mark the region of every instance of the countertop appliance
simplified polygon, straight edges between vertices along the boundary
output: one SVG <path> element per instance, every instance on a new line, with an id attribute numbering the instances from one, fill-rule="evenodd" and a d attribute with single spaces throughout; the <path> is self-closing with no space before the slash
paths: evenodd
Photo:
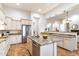
<path id="1" fill-rule="evenodd" d="M 79 30 L 71 30 L 71 32 L 77 32 L 77 35 L 79 35 Z"/>

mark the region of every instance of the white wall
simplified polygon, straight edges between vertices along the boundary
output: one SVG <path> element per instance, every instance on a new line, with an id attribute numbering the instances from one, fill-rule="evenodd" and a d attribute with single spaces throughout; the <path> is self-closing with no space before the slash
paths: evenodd
<path id="1" fill-rule="evenodd" d="M 17 9 L 12 8 L 8 7 L 5 7 L 4 5 L 4 9 L 5 15 L 11 17 L 16 20 L 25 19 L 30 19 L 30 13 L 28 12 Z"/>
<path id="2" fill-rule="evenodd" d="M 70 11 L 69 12 L 69 19 L 71 22 L 71 27 L 73 24 L 77 24 L 78 26 L 78 30 L 79 28 L 79 3 L 78 5 L 74 7 L 75 8 Z"/>
<path id="3" fill-rule="evenodd" d="M 65 4 L 61 4 L 53 10 L 52 10 L 44 16 L 46 16 L 46 18 L 52 17 L 56 17 L 56 15 L 60 15 L 64 13 L 64 11 L 69 11 L 69 15 L 70 13 L 70 12 L 74 7 L 78 5 L 78 4 L 69 3 L 71 4 L 67 3 Z M 61 24 L 60 27 L 60 31 L 66 31 L 65 26 L 65 24 Z M 78 18 L 77 20 L 73 20 L 72 23 L 78 23 Z M 73 10 L 71 13 L 71 15 L 73 11 L 74 12 Z M 58 20 L 60 19 L 55 19 Z M 75 10 L 75 12 L 76 12 L 76 11 Z M 52 20 L 53 22 L 53 19 Z M 61 18 L 61 20 L 62 20 L 62 19 Z M 63 18 L 63 20 L 64 20 L 64 19 Z M 54 28 L 53 27 L 53 29 L 54 29 Z"/>
<path id="4" fill-rule="evenodd" d="M 46 26 L 47 22 L 47 21 L 44 15 L 43 15 L 36 13 L 32 12 L 31 15 L 31 20 L 33 21 L 32 24 L 32 36 L 34 31 L 38 31 L 39 35 L 41 31 L 42 32 L 43 32 Z M 39 20 L 38 22 L 36 21 Z M 34 24 L 35 22 L 35 26 Z M 37 34 L 36 33 L 36 35 L 37 35 Z"/>
<path id="5" fill-rule="evenodd" d="M 2 8 L 2 5 L 0 3 L 0 8 Z"/>

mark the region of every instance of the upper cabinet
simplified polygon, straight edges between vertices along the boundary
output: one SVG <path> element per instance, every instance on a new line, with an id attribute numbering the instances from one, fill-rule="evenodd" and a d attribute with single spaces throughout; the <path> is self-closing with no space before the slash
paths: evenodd
<path id="1" fill-rule="evenodd" d="M 1 5 L 0 6 L 0 20 L 5 20 L 5 16 L 4 11 Z"/>
<path id="2" fill-rule="evenodd" d="M 10 17 L 7 17 L 6 15 L 6 20 L 5 21 L 7 25 L 6 26 L 6 30 L 21 30 L 21 24 L 20 20 L 15 20 Z"/>
<path id="3" fill-rule="evenodd" d="M 0 30 L 4 30 L 5 28 L 4 22 L 5 20 L 5 15 L 2 8 L 1 7 L 0 5 Z"/>
<path id="4" fill-rule="evenodd" d="M 32 20 L 22 19 L 21 20 L 21 24 L 28 25 L 32 25 Z"/>
<path id="5" fill-rule="evenodd" d="M 15 20 L 10 17 L 6 16 L 5 18 L 6 20 L 5 21 L 7 25 L 6 24 L 5 30 L 21 30 L 21 26 L 22 24 L 27 25 L 31 25 L 32 23 L 32 21 L 30 20 L 25 19 L 19 20 Z"/>
<path id="6" fill-rule="evenodd" d="M 32 25 L 32 21 L 30 20 L 25 19 L 17 20 L 13 19 L 12 17 L 6 16 L 5 15 L 4 8 L 3 10 L 2 5 L 0 5 L 0 30 L 21 30 L 21 26 L 22 24 L 27 25 Z"/>

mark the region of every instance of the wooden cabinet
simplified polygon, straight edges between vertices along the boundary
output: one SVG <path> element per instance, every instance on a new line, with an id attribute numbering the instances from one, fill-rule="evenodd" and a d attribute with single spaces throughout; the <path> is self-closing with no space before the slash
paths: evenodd
<path id="1" fill-rule="evenodd" d="M 29 38 L 27 38 L 27 48 L 29 51 L 31 56 L 33 54 L 32 51 L 32 40 Z"/>
<path id="2" fill-rule="evenodd" d="M 22 19 L 21 22 L 21 24 L 30 25 L 32 25 L 32 20 Z"/>
<path id="3" fill-rule="evenodd" d="M 28 23 L 28 25 L 32 25 L 32 20 L 29 20 Z"/>

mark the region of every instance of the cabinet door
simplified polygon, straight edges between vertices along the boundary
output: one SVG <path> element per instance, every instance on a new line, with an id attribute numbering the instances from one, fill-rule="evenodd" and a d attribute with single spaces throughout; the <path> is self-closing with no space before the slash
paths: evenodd
<path id="1" fill-rule="evenodd" d="M 9 36 L 8 39 L 9 44 L 13 44 L 14 37 L 13 36 Z"/>
<path id="2" fill-rule="evenodd" d="M 54 44 L 52 43 L 53 44 L 49 44 L 42 46 L 40 46 L 40 56 L 53 56 L 57 54 L 53 52 L 57 51 L 53 49 L 57 46 L 52 45 Z"/>
<path id="3" fill-rule="evenodd" d="M 59 41 L 57 45 L 60 47 L 63 47 L 64 43 L 63 42 L 65 41 Z"/>
<path id="4" fill-rule="evenodd" d="M 31 55 L 33 55 L 32 52 L 32 40 L 28 38 L 27 39 L 27 47 Z"/>
<path id="5" fill-rule="evenodd" d="M 77 42 L 75 38 L 68 38 L 70 39 L 65 39 L 64 44 L 64 48 L 72 51 L 73 50 L 77 49 Z"/>
<path id="6" fill-rule="evenodd" d="M 21 40 L 21 35 L 13 35 L 11 36 L 10 36 L 9 40 L 11 41 L 8 43 L 12 44 L 21 43 L 22 39 Z"/>
<path id="7" fill-rule="evenodd" d="M 7 53 L 10 47 L 8 40 L 7 38 L 6 41 L 3 42 L 4 44 L 3 48 L 4 52 L 4 53 L 2 54 L 7 55 Z"/>
<path id="8" fill-rule="evenodd" d="M 6 49 L 7 45 L 6 41 L 4 41 L 0 43 L 0 56 L 6 56 Z"/>
<path id="9" fill-rule="evenodd" d="M 28 22 L 28 25 L 32 25 L 32 21 L 30 19 Z"/>
<path id="10" fill-rule="evenodd" d="M 13 36 L 9 36 L 8 39 L 9 44 L 13 44 Z"/>
<path id="11" fill-rule="evenodd" d="M 0 56 L 4 55 L 3 54 L 3 45 L 4 44 L 0 43 Z"/>
<path id="12" fill-rule="evenodd" d="M 12 22 L 10 18 L 6 17 L 5 23 L 6 21 L 7 24 L 6 29 L 8 30 L 12 28 Z"/>
<path id="13" fill-rule="evenodd" d="M 22 37 L 21 39 L 22 36 L 21 35 L 17 35 L 16 38 L 16 43 L 21 43 L 22 41 Z"/>

